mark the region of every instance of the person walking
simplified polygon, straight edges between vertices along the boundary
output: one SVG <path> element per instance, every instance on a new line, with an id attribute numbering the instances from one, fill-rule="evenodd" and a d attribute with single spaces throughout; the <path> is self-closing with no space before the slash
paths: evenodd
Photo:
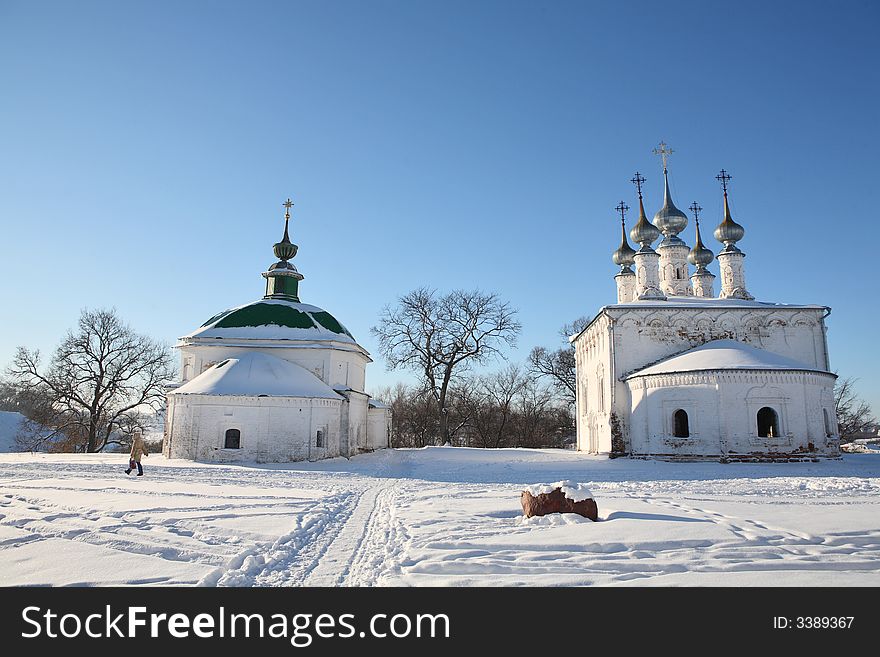
<path id="1" fill-rule="evenodd" d="M 149 456 L 140 432 L 136 432 L 133 437 L 132 447 L 130 454 L 129 467 L 124 471 L 128 476 L 136 466 L 138 471 L 137 476 L 143 476 L 143 469 L 141 463 L 141 456 Z"/>

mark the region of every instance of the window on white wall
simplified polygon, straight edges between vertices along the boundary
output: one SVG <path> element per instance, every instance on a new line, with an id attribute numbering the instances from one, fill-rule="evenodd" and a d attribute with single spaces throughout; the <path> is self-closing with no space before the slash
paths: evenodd
<path id="1" fill-rule="evenodd" d="M 823 409 L 824 422 L 825 428 L 826 437 L 830 437 L 834 434 L 831 423 L 828 409 Z"/>
<path id="2" fill-rule="evenodd" d="M 228 429 L 225 434 L 224 448 L 229 449 L 240 449 L 240 438 L 241 434 L 239 429 Z"/>
<path id="3" fill-rule="evenodd" d="M 770 407 L 762 407 L 757 414 L 757 420 L 758 436 L 771 438 L 780 436 L 778 417 L 777 411 Z"/>
<path id="4" fill-rule="evenodd" d="M 323 430 L 317 430 L 316 435 L 316 447 L 322 448 L 325 447 L 325 439 Z"/>
<path id="5" fill-rule="evenodd" d="M 689 428 L 689 420 L 687 412 L 682 409 L 677 409 L 673 415 L 673 433 L 674 437 L 685 438 L 689 437 L 690 433 Z"/>

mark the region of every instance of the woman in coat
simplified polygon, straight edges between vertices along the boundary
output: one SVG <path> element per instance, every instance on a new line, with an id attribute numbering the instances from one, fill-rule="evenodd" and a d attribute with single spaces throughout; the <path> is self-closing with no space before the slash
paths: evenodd
<path id="1" fill-rule="evenodd" d="M 137 476 L 143 476 L 143 469 L 141 463 L 141 457 L 148 455 L 143 439 L 140 433 L 135 433 L 133 439 L 132 447 L 130 453 L 129 468 L 124 471 L 128 474 L 130 474 L 136 465 L 138 472 Z"/>

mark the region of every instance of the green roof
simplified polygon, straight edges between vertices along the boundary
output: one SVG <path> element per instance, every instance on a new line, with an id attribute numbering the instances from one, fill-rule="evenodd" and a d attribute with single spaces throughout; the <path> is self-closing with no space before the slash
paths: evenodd
<path id="1" fill-rule="evenodd" d="M 326 311 L 315 306 L 279 299 L 264 299 L 222 312 L 212 317 L 197 330 L 185 337 L 224 338 L 278 339 L 310 340 L 339 340 L 347 342 L 355 342 L 353 336 L 336 318 Z"/>

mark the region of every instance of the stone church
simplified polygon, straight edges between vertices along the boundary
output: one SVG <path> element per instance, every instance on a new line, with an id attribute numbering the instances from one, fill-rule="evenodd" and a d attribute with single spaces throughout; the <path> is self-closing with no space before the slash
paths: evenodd
<path id="1" fill-rule="evenodd" d="M 747 290 L 744 269 L 745 254 L 738 246 L 746 230 L 732 218 L 728 198 L 730 176 L 723 169 L 718 176 L 723 194 L 723 216 L 713 235 L 722 246 L 716 255 L 704 245 L 700 231 L 698 203 L 691 205 L 695 224 L 694 245 L 690 249 L 680 237 L 690 218 L 675 206 L 669 188 L 667 157 L 672 151 L 662 143 L 655 151 L 663 160 L 664 202 L 651 223 L 646 218 L 642 196 L 643 177 L 637 172 L 633 181 L 638 191 L 639 217 L 628 236 L 640 247 L 635 251 L 627 242 L 624 202 L 616 207 L 621 216 L 621 244 L 611 257 L 616 265 L 617 303 L 603 306 L 588 325 L 571 339 L 575 350 L 577 382 L 577 449 L 584 452 L 648 458 L 736 461 L 745 460 L 797 460 L 840 456 L 833 390 L 836 377 L 830 370 L 825 321 L 831 309 L 822 305 L 783 304 L 758 301 Z M 707 267 L 717 259 L 721 280 L 719 296 L 714 293 L 715 277 Z M 651 245 L 662 236 L 656 250 Z"/>
<path id="2" fill-rule="evenodd" d="M 391 416 L 389 407 L 366 394 L 365 371 L 372 358 L 343 325 L 326 310 L 299 301 L 299 283 L 304 277 L 291 262 L 299 248 L 289 240 L 290 200 L 286 202 L 284 238 L 273 246 L 278 260 L 265 273 L 265 295 L 259 300 L 218 313 L 192 332 L 179 339 L 182 380 L 169 388 L 163 451 L 166 457 L 221 462 L 249 461 L 282 462 L 345 456 L 387 447 Z"/>

